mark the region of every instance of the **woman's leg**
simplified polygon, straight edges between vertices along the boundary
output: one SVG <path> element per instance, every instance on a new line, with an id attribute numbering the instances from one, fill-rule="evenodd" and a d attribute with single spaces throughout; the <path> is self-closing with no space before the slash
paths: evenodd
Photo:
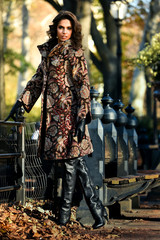
<path id="1" fill-rule="evenodd" d="M 104 225 L 105 223 L 104 216 L 107 220 L 108 218 L 108 216 L 106 211 L 102 203 L 97 195 L 94 187 L 90 177 L 86 163 L 84 159 L 80 158 L 79 159 L 77 166 L 77 176 L 79 177 L 80 183 L 81 184 L 85 199 L 88 206 L 94 219 L 95 219 L 95 224 L 94 222 L 93 228 L 98 228 Z"/>
<path id="2" fill-rule="evenodd" d="M 76 180 L 77 166 L 78 159 L 69 159 L 71 160 L 66 160 L 64 163 L 64 174 L 62 186 L 62 203 L 60 209 L 59 220 L 59 224 L 61 225 L 65 225 L 69 222 L 71 213 L 71 207 L 73 195 L 75 187 Z"/>

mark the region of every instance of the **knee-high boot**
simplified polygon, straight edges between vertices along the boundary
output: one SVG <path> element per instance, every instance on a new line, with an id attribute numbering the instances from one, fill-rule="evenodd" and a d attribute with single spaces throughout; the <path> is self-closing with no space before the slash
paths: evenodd
<path id="1" fill-rule="evenodd" d="M 60 208 L 59 217 L 59 224 L 61 225 L 65 225 L 69 222 L 71 213 L 71 205 L 74 191 L 75 187 L 76 180 L 77 164 L 78 160 L 76 159 L 69 159 L 71 160 L 66 160 L 64 163 L 64 175 L 62 187 L 62 203 Z"/>
<path id="2" fill-rule="evenodd" d="M 87 168 L 85 160 L 84 160 L 81 158 L 80 157 L 77 166 L 77 174 L 80 181 L 86 202 L 95 221 L 95 222 L 92 227 L 95 229 L 101 227 L 105 224 L 105 222 L 104 218 L 106 218 L 108 221 L 108 216 L 106 211 L 102 203 L 97 195 L 94 187 L 89 174 L 88 168 Z"/>

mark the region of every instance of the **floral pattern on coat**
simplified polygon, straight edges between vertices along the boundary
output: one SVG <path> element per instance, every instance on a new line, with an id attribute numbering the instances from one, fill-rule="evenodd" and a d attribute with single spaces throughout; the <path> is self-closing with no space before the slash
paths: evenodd
<path id="1" fill-rule="evenodd" d="M 39 155 L 44 157 L 46 159 L 65 159 L 74 158 L 87 155 L 93 152 L 93 148 L 89 134 L 87 124 L 85 127 L 85 135 L 81 143 L 78 143 L 75 133 L 76 123 L 85 117 L 88 124 L 91 120 L 90 89 L 86 60 L 85 59 L 83 50 L 81 48 L 77 51 L 72 48 L 71 41 L 67 40 L 66 42 L 62 42 L 58 44 L 49 52 L 49 42 L 43 44 L 38 47 L 42 56 L 42 60 L 35 74 L 27 84 L 20 98 L 26 111 L 29 112 L 32 108 L 39 97 L 42 95 L 40 132 L 39 141 Z"/>

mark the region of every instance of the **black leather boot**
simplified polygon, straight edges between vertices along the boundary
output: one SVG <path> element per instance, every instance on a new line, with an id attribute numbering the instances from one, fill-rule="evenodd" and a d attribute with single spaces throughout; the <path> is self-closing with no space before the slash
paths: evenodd
<path id="1" fill-rule="evenodd" d="M 92 227 L 95 229 L 101 227 L 105 224 L 105 217 L 108 221 L 108 215 L 106 211 L 106 210 L 102 204 L 102 203 L 97 195 L 94 187 L 90 177 L 86 163 L 82 158 L 79 158 L 79 160 L 77 166 L 77 174 L 79 178 L 82 188 L 86 202 L 88 206 L 95 221 L 95 222 Z"/>
<path id="2" fill-rule="evenodd" d="M 100 206 L 101 207 L 97 206 L 96 208 L 92 208 L 91 211 L 93 217 L 95 221 L 95 222 L 92 227 L 94 228 L 92 229 L 96 229 L 101 227 L 105 225 L 105 221 L 103 213 L 103 208 Z"/>
<path id="3" fill-rule="evenodd" d="M 70 160 L 66 160 L 64 163 L 64 175 L 62 189 L 62 203 L 60 208 L 59 217 L 59 224 L 64 226 L 69 222 L 71 213 L 71 207 L 73 195 L 75 187 L 76 180 L 77 164 L 78 160 L 76 159 L 72 159 Z"/>

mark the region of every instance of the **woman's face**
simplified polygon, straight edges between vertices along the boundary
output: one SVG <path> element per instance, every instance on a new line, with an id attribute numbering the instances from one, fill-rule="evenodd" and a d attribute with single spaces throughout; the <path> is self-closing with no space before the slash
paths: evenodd
<path id="1" fill-rule="evenodd" d="M 57 32 L 58 42 L 66 41 L 67 40 L 71 38 L 72 32 L 72 25 L 70 20 L 66 19 L 63 19 L 58 23 L 57 28 Z"/>

